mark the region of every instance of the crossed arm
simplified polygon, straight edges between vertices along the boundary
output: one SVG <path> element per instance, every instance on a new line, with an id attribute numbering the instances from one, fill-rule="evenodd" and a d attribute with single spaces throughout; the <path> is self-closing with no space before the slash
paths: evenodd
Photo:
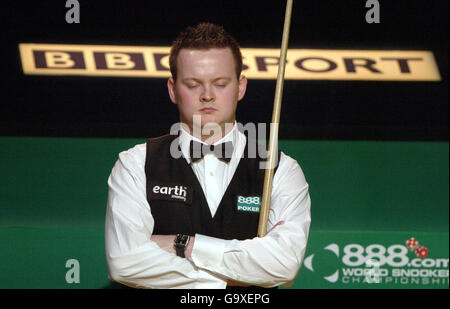
<path id="1" fill-rule="evenodd" d="M 150 240 L 154 242 L 162 249 L 167 252 L 173 254 L 177 254 L 173 245 L 174 239 L 176 235 L 152 235 L 150 239 Z M 195 241 L 195 236 L 191 236 L 189 242 L 186 247 L 185 252 L 185 257 L 190 260 Z M 275 227 L 284 223 L 283 221 L 280 221 L 269 230 L 268 233 L 270 233 Z"/>
<path id="2" fill-rule="evenodd" d="M 177 255 L 175 249 L 173 245 L 174 239 L 176 235 L 152 235 L 150 240 L 156 243 L 160 248 L 169 253 Z M 192 251 L 194 246 L 195 240 L 195 236 L 191 236 L 185 250 L 185 259 L 191 259 Z M 248 286 L 251 284 L 247 284 L 240 282 L 232 280 L 227 280 L 227 286 Z M 276 227 L 283 224 L 285 222 L 280 221 L 269 230 L 267 234 L 268 234 Z"/>

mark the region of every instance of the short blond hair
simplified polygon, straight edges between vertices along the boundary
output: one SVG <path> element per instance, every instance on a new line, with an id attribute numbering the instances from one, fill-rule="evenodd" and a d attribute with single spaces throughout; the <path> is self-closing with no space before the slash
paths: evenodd
<path id="1" fill-rule="evenodd" d="M 176 80 L 177 74 L 177 70 L 176 61 L 180 50 L 184 48 L 199 49 L 224 48 L 230 48 L 232 52 L 235 63 L 235 66 L 237 79 L 239 79 L 243 65 L 242 56 L 239 45 L 235 38 L 232 36 L 221 26 L 210 23 L 201 23 L 194 27 L 189 27 L 184 31 L 180 33 L 173 43 L 171 48 L 169 60 L 170 69 L 173 79 Z"/>

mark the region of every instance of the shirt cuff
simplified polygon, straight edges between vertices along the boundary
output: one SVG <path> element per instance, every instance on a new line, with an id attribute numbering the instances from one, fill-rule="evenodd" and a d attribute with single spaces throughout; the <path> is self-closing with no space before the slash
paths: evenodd
<path id="1" fill-rule="evenodd" d="M 212 270 L 219 268 L 222 263 L 224 253 L 226 246 L 226 240 L 221 239 L 199 234 L 196 234 L 193 249 L 191 255 L 191 260 L 198 268 L 202 268 Z"/>

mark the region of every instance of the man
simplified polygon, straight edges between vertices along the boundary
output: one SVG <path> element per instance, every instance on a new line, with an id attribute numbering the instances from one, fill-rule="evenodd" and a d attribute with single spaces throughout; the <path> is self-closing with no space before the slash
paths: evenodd
<path id="1" fill-rule="evenodd" d="M 172 45 L 169 63 L 172 76 L 167 83 L 170 100 L 178 106 L 181 125 L 177 134 L 154 138 L 120 154 L 108 180 L 109 189 L 105 231 L 106 255 L 110 278 L 127 286 L 139 288 L 224 288 L 232 286 L 248 286 L 273 287 L 289 284 L 297 275 L 305 253 L 310 223 L 310 200 L 307 183 L 297 161 L 279 151 L 279 161 L 274 176 L 267 236 L 256 238 L 264 171 L 260 166 L 261 158 L 248 156 L 252 140 L 238 128 L 235 115 L 237 104 L 244 96 L 248 80 L 241 74 L 242 58 L 238 43 L 222 27 L 207 23 L 203 23 L 182 32 Z"/>

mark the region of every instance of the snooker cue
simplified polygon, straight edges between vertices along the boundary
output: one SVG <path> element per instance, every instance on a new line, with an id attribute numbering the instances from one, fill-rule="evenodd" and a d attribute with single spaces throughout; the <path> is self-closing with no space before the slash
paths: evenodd
<path id="1" fill-rule="evenodd" d="M 278 141 L 278 131 L 281 107 L 285 70 L 290 24 L 293 0 L 287 0 L 281 48 L 280 55 L 280 61 L 278 69 L 272 119 L 270 130 L 268 154 L 265 172 L 263 191 L 260 210 L 258 229 L 258 237 L 264 237 L 267 231 L 267 226 L 270 208 L 270 204 L 272 188 L 272 184 L 274 173 L 274 165 Z"/>

